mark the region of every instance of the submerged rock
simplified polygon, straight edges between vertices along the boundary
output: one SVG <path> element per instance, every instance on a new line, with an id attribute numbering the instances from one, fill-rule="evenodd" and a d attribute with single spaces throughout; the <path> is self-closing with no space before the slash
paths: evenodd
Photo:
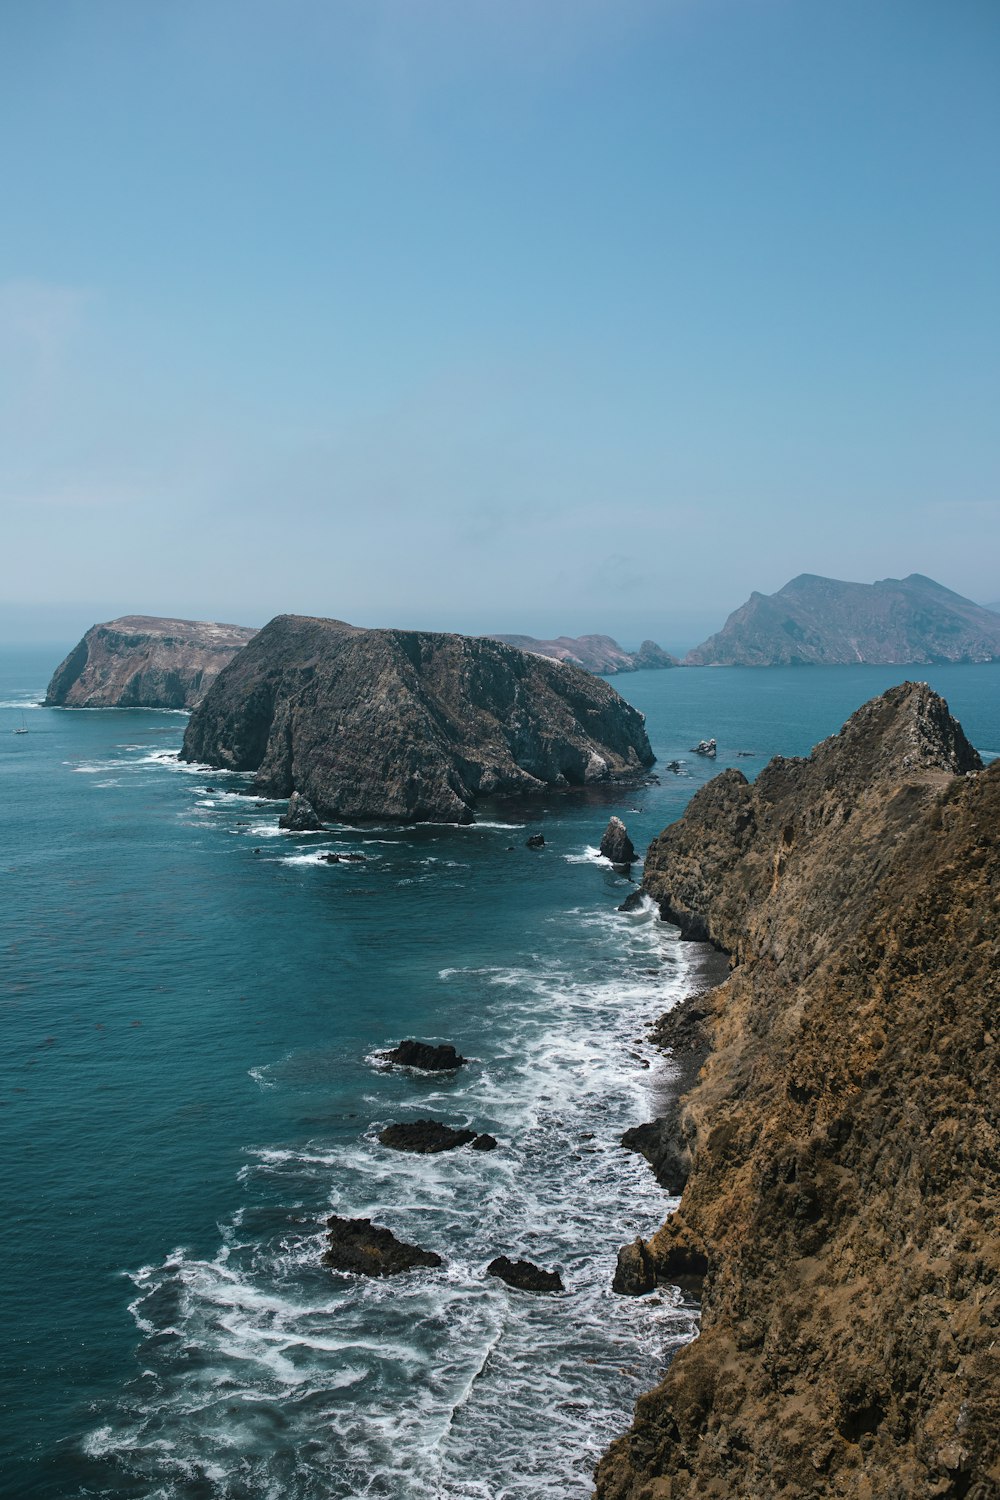
<path id="1" fill-rule="evenodd" d="M 416 1040 L 409 1039 L 403 1041 L 396 1047 L 382 1054 L 383 1058 L 391 1064 L 419 1069 L 425 1071 L 447 1071 L 454 1070 L 466 1063 L 467 1059 L 461 1056 L 451 1044 L 429 1044 Z"/>
<path id="2" fill-rule="evenodd" d="M 323 1264 L 338 1270 L 374 1277 L 383 1277 L 422 1267 L 433 1268 L 443 1265 L 442 1258 L 435 1253 L 400 1241 L 386 1228 L 374 1225 L 369 1219 L 340 1217 L 335 1215 L 327 1220 L 329 1248 L 322 1257 Z"/>
<path id="3" fill-rule="evenodd" d="M 476 1140 L 476 1132 L 468 1129 L 456 1129 L 434 1120 L 427 1119 L 389 1125 L 380 1132 L 379 1137 L 381 1144 L 395 1150 L 426 1154 L 433 1154 L 454 1149 L 472 1143 Z"/>
<path id="4" fill-rule="evenodd" d="M 586 672 L 485 639 L 415 631 L 358 629 L 340 621 L 281 615 L 266 625 L 218 678 L 187 726 L 182 759 L 256 773 L 255 790 L 280 797 L 299 789 L 323 819 L 470 823 L 478 797 L 535 795 L 599 783 L 633 784 L 654 760 L 641 716 L 606 682 Z"/>
<path id="5" fill-rule="evenodd" d="M 602 837 L 600 844 L 600 854 L 616 865 L 629 866 L 636 860 L 636 852 L 623 821 L 616 816 L 612 816 Z"/>
<path id="6" fill-rule="evenodd" d="M 516 1289 L 534 1292 L 552 1292 L 565 1290 L 559 1272 L 547 1271 L 526 1260 L 512 1260 L 505 1256 L 501 1256 L 494 1259 L 487 1268 L 487 1274 L 498 1278 Z"/>
<path id="7" fill-rule="evenodd" d="M 300 832 L 321 831 L 323 826 L 309 801 L 301 793 L 294 791 L 291 795 L 286 812 L 279 817 L 278 823 L 280 828 Z"/>

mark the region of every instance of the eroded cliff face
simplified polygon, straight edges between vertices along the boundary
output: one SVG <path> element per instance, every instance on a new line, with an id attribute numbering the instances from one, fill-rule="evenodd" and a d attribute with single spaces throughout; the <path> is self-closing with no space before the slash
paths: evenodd
<path id="1" fill-rule="evenodd" d="M 905 684 L 867 705 L 806 760 L 772 762 L 753 787 L 729 771 L 705 788 L 647 855 L 645 885 L 667 916 L 730 952 L 735 968 L 707 1000 L 711 1053 L 681 1112 L 692 1164 L 679 1209 L 644 1248 L 664 1280 L 700 1255 L 707 1264 L 701 1334 L 676 1357 L 662 1385 L 639 1402 L 633 1427 L 607 1454 L 597 1474 L 600 1500 L 750 1497 L 988 1497 L 1000 1494 L 1000 1372 L 998 1318 L 1000 1147 L 996 1102 L 1000 952 L 1000 764 L 986 770 L 943 704 L 925 685 Z"/>
<path id="2" fill-rule="evenodd" d="M 337 621 L 281 615 L 267 625 L 216 682 L 187 728 L 182 757 L 216 766 L 257 771 L 256 787 L 277 797 L 300 791 L 323 818 L 468 822 L 477 797 L 638 779 L 653 759 L 641 717 L 607 683 L 575 668 L 532 656 L 488 639 L 395 630 L 362 630 Z"/>
<path id="3" fill-rule="evenodd" d="M 198 704 L 219 672 L 256 633 L 252 628 L 214 623 L 129 615 L 91 628 L 54 673 L 44 701 L 47 706 L 191 709 Z"/>

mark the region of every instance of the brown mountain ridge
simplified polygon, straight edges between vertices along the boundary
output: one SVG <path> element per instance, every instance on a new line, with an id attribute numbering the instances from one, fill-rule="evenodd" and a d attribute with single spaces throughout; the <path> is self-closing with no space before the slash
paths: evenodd
<path id="1" fill-rule="evenodd" d="M 753 785 L 730 769 L 696 793 L 683 817 L 654 841 L 647 855 L 643 888 L 684 932 L 728 951 L 733 970 L 725 983 L 698 1000 L 711 1049 L 698 1083 L 681 1102 L 678 1153 L 689 1173 L 679 1208 L 645 1246 L 630 1247 L 626 1262 L 669 1283 L 683 1270 L 706 1271 L 700 1335 L 676 1356 L 662 1384 L 639 1401 L 631 1431 L 614 1445 L 598 1469 L 598 1500 L 798 1500 L 829 1496 L 898 1500 L 927 1496 L 987 1500 L 1000 1494 L 1000 1241 L 1000 1129 L 996 1089 L 1000 1018 L 1000 762 L 986 769 L 939 697 L 922 684 L 906 683 L 867 704 L 806 759 L 771 761 Z"/>

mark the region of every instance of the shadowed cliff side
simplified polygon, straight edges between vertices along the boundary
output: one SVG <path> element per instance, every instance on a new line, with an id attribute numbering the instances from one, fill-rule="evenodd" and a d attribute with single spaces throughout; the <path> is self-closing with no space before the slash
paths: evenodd
<path id="1" fill-rule="evenodd" d="M 1000 1144 L 995 1098 L 1000 958 L 1000 764 L 985 771 L 943 701 L 922 684 L 905 684 L 866 705 L 807 759 L 771 762 L 753 787 L 729 771 L 703 789 L 648 853 L 644 883 L 667 917 L 732 954 L 733 973 L 707 1000 L 711 1050 L 698 1084 L 683 1102 L 683 1127 L 694 1157 L 680 1207 L 644 1249 L 663 1280 L 703 1257 L 707 1263 L 701 1335 L 676 1357 L 662 1385 L 639 1401 L 632 1430 L 614 1445 L 597 1471 L 599 1500 L 759 1497 L 989 1497 L 1000 1494 L 1000 1374 L 997 1289 Z"/>
<path id="2" fill-rule="evenodd" d="M 220 676 L 188 725 L 182 758 L 256 773 L 256 788 L 278 797 L 300 792 L 326 818 L 469 822 L 477 797 L 636 780 L 653 759 L 641 716 L 604 681 L 579 669 L 525 653 L 488 639 L 396 630 L 363 630 L 335 621 L 282 615 L 270 622 Z"/>

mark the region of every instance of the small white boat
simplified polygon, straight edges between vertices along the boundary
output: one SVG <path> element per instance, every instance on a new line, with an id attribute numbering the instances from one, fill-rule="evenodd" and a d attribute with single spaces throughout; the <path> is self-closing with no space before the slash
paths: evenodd
<path id="1" fill-rule="evenodd" d="M 18 735 L 30 733 L 26 722 L 23 710 L 21 714 L 22 723 L 20 727 L 15 727 L 13 733 Z"/>

